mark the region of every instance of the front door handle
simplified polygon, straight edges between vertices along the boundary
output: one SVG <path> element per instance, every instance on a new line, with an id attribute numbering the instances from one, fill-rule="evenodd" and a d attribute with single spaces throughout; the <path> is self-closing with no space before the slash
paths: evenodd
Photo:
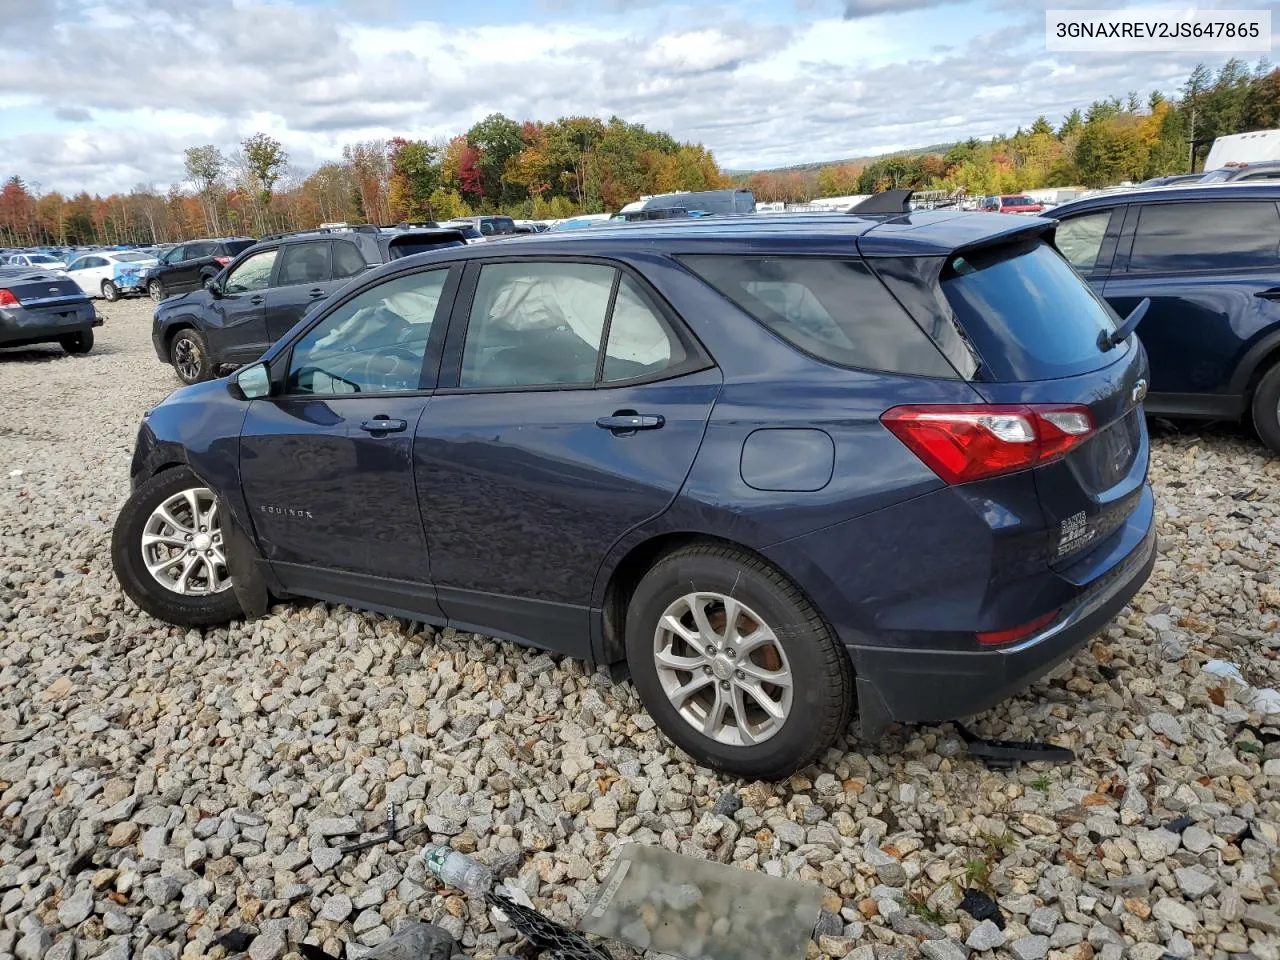
<path id="1" fill-rule="evenodd" d="M 1255 296 L 1259 298 L 1271 300 L 1280 300 L 1280 287 L 1274 287 L 1272 288 L 1256 292 Z"/>
<path id="2" fill-rule="evenodd" d="M 249 303 L 255 305 L 259 305 L 263 303 L 266 299 L 261 295 L 256 295 L 249 298 Z"/>
<path id="3" fill-rule="evenodd" d="M 632 433 L 639 430 L 647 430 L 660 429 L 665 423 L 665 419 L 662 415 L 640 414 L 633 411 L 618 411 L 614 415 L 598 418 L 595 423 L 600 428 L 609 430 L 616 434 L 623 434 Z"/>
<path id="4" fill-rule="evenodd" d="M 308 296 L 313 299 L 325 296 L 325 291 L 320 288 L 316 288 L 308 291 Z"/>
<path id="5" fill-rule="evenodd" d="M 360 429 L 373 434 L 398 432 L 403 432 L 407 427 L 407 421 L 403 419 L 393 419 L 383 416 L 361 422 Z"/>

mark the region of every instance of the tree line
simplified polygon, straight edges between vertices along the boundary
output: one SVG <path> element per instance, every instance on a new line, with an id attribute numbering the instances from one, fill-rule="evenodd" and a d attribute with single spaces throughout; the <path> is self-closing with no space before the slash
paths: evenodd
<path id="1" fill-rule="evenodd" d="M 1095 101 L 1083 110 L 1074 109 L 1055 127 L 1043 116 L 1013 134 L 957 143 L 944 152 L 907 152 L 882 157 L 865 164 L 830 165 L 814 171 L 783 171 L 755 173 L 738 179 L 754 190 L 758 199 L 798 202 L 814 197 L 873 193 L 892 188 L 964 190 L 971 195 L 1005 194 L 1043 187 L 1099 187 L 1198 170 L 1216 136 L 1280 127 L 1280 72 L 1263 59 L 1252 68 L 1233 58 L 1214 73 L 1202 64 L 1195 68 L 1172 99 L 1154 91 L 1144 102 L 1136 93 Z"/>
<path id="2" fill-rule="evenodd" d="M 153 243 L 204 235 L 241 234 L 261 235 L 337 222 L 389 224 L 441 220 L 478 213 L 503 213 L 522 218 L 553 219 L 580 213 L 614 211 L 643 194 L 721 188 L 730 183 L 706 148 L 619 118 L 567 117 L 551 122 L 519 122 L 495 113 L 455 138 L 436 142 L 399 137 L 346 144 L 340 161 L 328 162 L 305 176 L 293 165 L 283 144 L 263 132 L 252 135 L 229 155 L 213 145 L 191 146 L 184 152 L 185 183 L 161 192 L 145 184 L 108 197 L 40 191 L 13 174 L 0 189 L 0 245 Z"/>
<path id="3" fill-rule="evenodd" d="M 335 222 L 412 223 L 480 213 L 504 213 L 521 218 L 554 219 L 581 213 L 613 212 L 643 194 L 749 185 L 759 200 L 795 202 L 902 187 L 993 194 L 1056 186 L 1102 186 L 1197 168 L 1217 135 L 1280 127 L 1280 72 L 1264 60 L 1252 67 L 1233 58 L 1215 72 L 1198 65 L 1172 99 L 1155 92 L 1143 102 L 1136 93 L 1105 99 L 1071 111 L 1056 127 L 1043 117 L 1009 135 L 957 143 L 944 152 L 905 152 L 858 164 L 831 164 L 807 170 L 761 171 L 727 177 L 706 148 L 619 118 L 566 117 L 550 122 L 518 121 L 493 113 L 453 139 L 430 141 L 399 137 L 346 144 L 341 158 L 304 175 L 291 161 L 282 143 L 263 133 L 253 134 L 229 154 L 212 145 L 189 146 L 184 153 L 185 181 L 161 192 L 145 184 L 106 197 L 41 191 L 14 174 L 0 188 L 0 245 L 148 243 L 227 233 L 259 235 Z"/>

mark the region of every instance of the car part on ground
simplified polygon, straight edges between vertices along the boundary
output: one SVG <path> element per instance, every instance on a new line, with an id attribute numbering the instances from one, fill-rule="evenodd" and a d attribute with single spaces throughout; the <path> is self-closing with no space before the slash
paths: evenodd
<path id="1" fill-rule="evenodd" d="M 150 412 L 140 429 L 132 473 L 136 486 L 119 543 L 134 544 L 159 504 L 149 478 L 177 464 L 217 496 L 238 613 L 259 616 L 271 598 L 315 597 L 513 639 L 604 664 L 627 662 L 638 692 L 666 734 L 703 764 L 746 777 L 780 778 L 821 757 L 857 712 L 861 735 L 876 739 L 889 724 L 953 720 L 988 708 L 1061 662 L 1128 603 L 1155 563 L 1154 504 L 1146 479 L 1145 355 L 1049 243 L 1051 223 L 1035 219 L 909 209 L 911 196 L 891 196 L 895 210 L 649 225 L 450 248 L 394 261 L 358 277 L 310 313 L 231 380 L 183 387 Z M 332 261 L 336 234 L 306 234 L 246 251 L 212 298 L 269 304 L 270 281 Z M 209 601 L 168 590 L 125 552 L 116 557 L 131 596 L 157 616 L 182 624 L 211 623 Z"/>

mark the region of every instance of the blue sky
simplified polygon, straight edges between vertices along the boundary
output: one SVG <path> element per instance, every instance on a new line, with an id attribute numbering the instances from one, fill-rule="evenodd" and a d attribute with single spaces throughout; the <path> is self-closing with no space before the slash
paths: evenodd
<path id="1" fill-rule="evenodd" d="M 253 131 L 264 130 L 284 142 L 298 176 L 340 155 L 344 143 L 395 136 L 447 139 L 495 110 L 522 120 L 577 114 L 622 116 L 709 146 L 724 166 L 740 169 L 837 159 L 1011 130 L 1043 113 L 1056 123 L 1072 107 L 1128 90 L 1173 92 L 1198 59 L 1217 66 L 1223 54 L 1048 54 L 1044 42 L 1044 8 L 1104 6 L 1099 0 L 969 0 L 963 3 L 934 0 L 504 0 L 470 3 L 403 0 L 0 0 L 0 19 L 6 38 L 6 68 L 0 72 L 0 177 L 17 173 L 41 189 L 106 191 L 181 183 L 183 147 L 210 142 L 229 150 Z M 1198 7 L 1277 9 L 1277 4 L 1227 0 Z"/>

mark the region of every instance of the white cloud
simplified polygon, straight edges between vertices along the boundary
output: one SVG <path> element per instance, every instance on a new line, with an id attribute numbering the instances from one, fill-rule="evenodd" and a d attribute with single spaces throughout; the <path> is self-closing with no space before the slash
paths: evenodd
<path id="1" fill-rule="evenodd" d="M 892 15 L 878 12 L 887 0 L 827 0 L 800 14 L 791 0 L 774 9 L 708 6 L 572 2 L 551 25 L 508 22 L 464 26 L 409 16 L 409 3 L 365 13 L 357 0 L 302 6 L 292 0 L 203 0 L 199 3 L 0 0 L 0 23 L 33 42 L 10 44 L 0 80 L 0 176 L 14 171 L 51 189 L 123 190 L 140 180 L 164 185 L 182 178 L 182 148 L 209 141 L 229 150 L 252 131 L 265 130 L 280 139 L 300 168 L 339 157 L 343 142 L 396 135 L 437 138 L 459 133 L 491 111 L 531 120 L 578 114 L 624 117 L 710 146 L 725 166 L 740 168 L 832 159 L 1010 130 L 1044 112 L 1053 120 L 1099 96 L 1177 86 L 1196 56 L 1049 56 L 1043 49 L 1041 5 L 992 0 L 964 4 L 894 3 Z"/>

